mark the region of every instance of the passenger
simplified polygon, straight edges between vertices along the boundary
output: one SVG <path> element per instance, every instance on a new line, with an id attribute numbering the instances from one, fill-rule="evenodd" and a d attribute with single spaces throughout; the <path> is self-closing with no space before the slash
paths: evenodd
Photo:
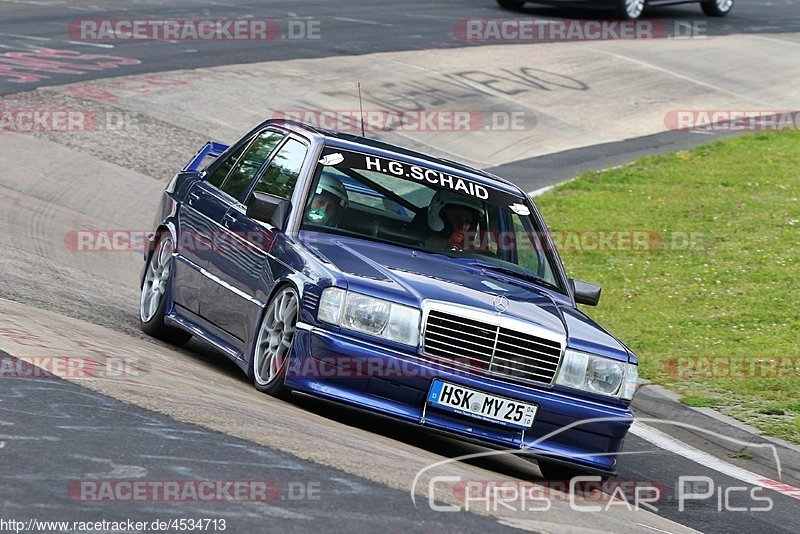
<path id="1" fill-rule="evenodd" d="M 316 190 L 307 207 L 305 214 L 305 218 L 310 222 L 314 224 L 334 227 L 338 225 L 342 218 L 349 202 L 347 191 L 339 179 L 327 173 L 323 173 L 318 183 Z"/>
<path id="2" fill-rule="evenodd" d="M 471 247 L 477 227 L 485 212 L 482 204 L 479 200 L 454 192 L 440 189 L 433 197 L 428 209 L 427 223 L 432 233 L 426 241 L 426 247 L 436 249 L 448 249 L 463 250 Z M 473 239 L 469 238 L 467 232 L 473 233 Z"/>

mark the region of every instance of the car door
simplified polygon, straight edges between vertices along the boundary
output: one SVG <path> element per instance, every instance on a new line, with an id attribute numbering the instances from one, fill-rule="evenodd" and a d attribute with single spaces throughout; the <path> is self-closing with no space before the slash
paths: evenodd
<path id="1" fill-rule="evenodd" d="M 263 304 L 256 296 L 259 286 L 271 287 L 272 277 L 267 264 L 267 257 L 277 229 L 266 223 L 253 220 L 246 216 L 247 200 L 236 202 L 232 202 L 220 222 L 226 237 L 218 246 L 209 263 L 210 283 L 216 287 L 206 292 L 200 307 L 204 317 L 238 340 L 243 341 L 247 336 L 246 329 L 251 322 L 247 317 L 253 317 Z M 283 199 L 290 199 L 309 147 L 305 142 L 290 136 L 257 171 L 240 198 L 248 198 L 256 191 Z M 230 178 L 251 173 L 246 167 L 250 163 L 246 153 L 238 169 L 233 170 Z"/>
<path id="2" fill-rule="evenodd" d="M 182 283 L 173 285 L 174 297 L 176 304 L 195 314 L 199 314 L 199 306 L 203 281 L 203 274 L 208 264 L 212 249 L 214 236 L 219 231 L 217 222 L 227 210 L 219 188 L 250 142 L 249 140 L 228 154 L 224 154 L 218 161 L 213 163 L 205 179 L 195 182 L 188 191 L 185 200 L 178 208 L 178 233 L 175 246 L 180 261 L 176 262 L 176 279 L 180 279 Z"/>

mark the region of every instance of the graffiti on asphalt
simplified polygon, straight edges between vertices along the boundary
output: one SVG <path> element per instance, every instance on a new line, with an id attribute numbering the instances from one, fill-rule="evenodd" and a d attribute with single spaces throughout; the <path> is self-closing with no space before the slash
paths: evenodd
<path id="1" fill-rule="evenodd" d="M 44 48 L 27 51 L 13 51 L 0 54 L 0 78 L 5 78 L 14 83 L 29 83 L 38 82 L 51 76 L 47 74 L 70 74 L 81 75 L 91 71 L 97 71 L 113 69 L 123 66 L 137 65 L 142 62 L 137 59 L 101 54 L 82 54 L 76 51 Z"/>

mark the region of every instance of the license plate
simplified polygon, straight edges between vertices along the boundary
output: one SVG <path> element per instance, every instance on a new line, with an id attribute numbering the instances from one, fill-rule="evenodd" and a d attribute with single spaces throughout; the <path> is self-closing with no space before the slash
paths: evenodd
<path id="1" fill-rule="evenodd" d="M 475 390 L 434 378 L 428 397 L 428 402 L 445 410 L 491 422 L 518 428 L 531 428 L 538 407 L 533 404 L 524 403 Z"/>

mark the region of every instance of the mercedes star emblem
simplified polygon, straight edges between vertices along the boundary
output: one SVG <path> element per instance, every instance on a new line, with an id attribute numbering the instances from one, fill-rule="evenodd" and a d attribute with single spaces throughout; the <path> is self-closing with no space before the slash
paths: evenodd
<path id="1" fill-rule="evenodd" d="M 506 311 L 509 307 L 509 301 L 507 297 L 503 295 L 496 295 L 493 301 L 493 305 L 498 313 L 502 313 Z"/>

